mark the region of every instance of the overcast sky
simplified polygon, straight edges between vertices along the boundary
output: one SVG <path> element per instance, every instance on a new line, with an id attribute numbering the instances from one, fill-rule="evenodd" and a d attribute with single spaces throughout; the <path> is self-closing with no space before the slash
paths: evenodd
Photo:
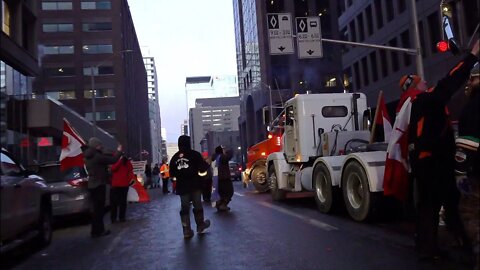
<path id="1" fill-rule="evenodd" d="M 185 94 L 185 78 L 191 76 L 226 75 L 236 75 L 235 45 L 232 0 L 128 0 L 140 46 L 149 48 L 150 53 L 155 59 L 157 72 L 159 92 L 159 100 L 163 127 L 167 128 L 167 142 L 176 142 L 180 133 L 180 126 L 187 117 Z"/>

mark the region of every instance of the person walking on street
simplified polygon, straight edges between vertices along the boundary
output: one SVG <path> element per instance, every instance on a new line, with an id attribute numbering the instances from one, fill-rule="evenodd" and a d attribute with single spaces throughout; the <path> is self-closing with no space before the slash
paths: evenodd
<path id="1" fill-rule="evenodd" d="M 158 163 L 157 162 L 152 170 L 152 178 L 154 187 L 160 187 L 160 169 L 158 165 Z"/>
<path id="2" fill-rule="evenodd" d="M 135 177 L 133 173 L 133 168 L 132 164 L 128 158 L 123 155 L 116 163 L 111 166 L 112 178 L 111 188 L 110 192 L 111 214 L 111 222 L 115 224 L 118 220 L 121 222 L 125 222 L 126 211 L 127 203 L 127 196 L 130 183 Z"/>
<path id="3" fill-rule="evenodd" d="M 204 213 L 201 200 L 202 186 L 202 181 L 201 177 L 206 174 L 207 166 L 200 153 L 191 149 L 190 140 L 190 136 L 183 135 L 178 138 L 178 146 L 179 150 L 172 158 L 170 162 L 170 176 L 176 179 L 177 183 L 177 194 L 180 196 L 181 204 L 180 216 L 182 225 L 184 238 L 191 238 L 194 234 L 190 224 L 190 205 L 193 204 L 193 212 L 197 228 L 197 233 L 201 234 L 210 226 L 210 222 L 208 219 L 204 219 Z"/>
<path id="4" fill-rule="evenodd" d="M 122 147 L 120 144 L 117 148 L 117 152 L 112 156 L 103 152 L 103 145 L 100 139 L 93 137 L 89 139 L 88 146 L 84 153 L 84 158 L 86 169 L 88 173 L 88 187 L 92 203 L 92 209 L 91 236 L 94 238 L 110 234 L 110 231 L 105 229 L 103 221 L 103 217 L 105 212 L 105 208 L 106 186 L 109 175 L 108 174 L 108 165 L 113 164 L 118 161 L 118 160 L 121 155 Z"/>
<path id="5" fill-rule="evenodd" d="M 471 52 L 450 71 L 444 78 L 440 80 L 434 88 L 428 90 L 425 82 L 412 75 L 403 76 L 400 81 L 400 87 L 404 91 L 414 88 L 419 91 L 411 96 L 411 109 L 408 130 L 408 141 L 409 161 L 415 182 L 416 197 L 416 247 L 420 259 L 434 259 L 441 255 L 437 242 L 437 235 L 440 209 L 443 205 L 445 212 L 445 222 L 449 231 L 461 242 L 465 237 L 465 231 L 458 212 L 459 193 L 456 187 L 454 171 L 455 162 L 454 158 L 455 148 L 454 133 L 448 118 L 446 106 L 451 97 L 468 78 L 470 70 L 473 66 L 478 56 L 478 40 Z M 406 101 L 402 106 L 408 105 Z"/>
<path id="6" fill-rule="evenodd" d="M 168 184 L 170 177 L 170 175 L 168 161 L 167 157 L 164 157 L 162 160 L 162 164 L 160 170 L 160 172 L 162 180 L 162 184 L 163 194 L 166 194 L 171 192 L 168 189 Z"/>
<path id="7" fill-rule="evenodd" d="M 233 155 L 232 151 L 226 150 L 221 146 L 217 146 L 215 149 L 215 166 L 217 167 L 218 175 L 218 192 L 220 199 L 216 203 L 216 207 L 218 211 L 228 211 L 231 209 L 227 206 L 231 200 L 233 196 L 234 192 L 233 184 L 231 180 L 229 162 Z"/>
<path id="8" fill-rule="evenodd" d="M 469 242 L 469 251 L 472 256 L 471 260 L 474 265 L 474 269 L 480 269 L 480 258 L 479 254 L 480 250 L 480 156 L 479 152 L 480 130 L 480 64 L 477 62 L 476 66 L 471 70 L 465 93 L 468 99 L 466 105 L 464 106 L 459 119 L 458 132 L 459 137 L 456 140 L 457 151 L 455 157 L 456 163 L 457 185 L 461 194 L 459 209 L 465 227 Z"/>
<path id="9" fill-rule="evenodd" d="M 145 166 L 145 171 L 144 171 L 146 178 L 145 187 L 148 189 L 153 188 L 152 179 L 152 171 L 150 165 L 147 163 Z"/>

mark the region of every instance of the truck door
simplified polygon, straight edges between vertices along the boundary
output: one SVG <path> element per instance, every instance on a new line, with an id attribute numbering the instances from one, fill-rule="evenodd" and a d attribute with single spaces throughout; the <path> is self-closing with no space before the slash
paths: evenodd
<path id="1" fill-rule="evenodd" d="M 284 151 L 286 155 L 287 161 L 288 162 L 290 162 L 295 161 L 295 157 L 296 151 L 295 147 L 296 143 L 295 128 L 296 122 L 294 114 L 294 109 L 293 105 L 286 107 L 286 113 L 284 135 Z"/>

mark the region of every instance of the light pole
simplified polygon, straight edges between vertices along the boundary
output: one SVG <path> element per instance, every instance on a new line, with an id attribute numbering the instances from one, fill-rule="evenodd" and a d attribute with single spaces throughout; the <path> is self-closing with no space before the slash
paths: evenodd
<path id="1" fill-rule="evenodd" d="M 113 53 L 111 56 L 100 63 L 96 65 L 92 65 L 90 68 L 91 86 L 91 92 L 92 90 L 91 97 L 92 115 L 92 119 L 93 137 L 97 136 L 96 135 L 96 127 L 97 129 L 96 120 L 96 99 L 95 80 L 94 76 L 95 78 L 94 70 L 99 68 L 101 66 L 107 61 L 111 59 L 118 53 L 128 53 L 133 51 L 131 50 L 123 50 L 116 53 Z"/>

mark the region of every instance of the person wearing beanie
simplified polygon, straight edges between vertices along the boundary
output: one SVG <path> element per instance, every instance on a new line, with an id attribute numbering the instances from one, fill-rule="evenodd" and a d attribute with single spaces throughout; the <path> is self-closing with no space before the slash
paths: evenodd
<path id="1" fill-rule="evenodd" d="M 417 95 L 427 90 L 428 88 L 426 83 L 420 76 L 413 74 L 409 75 L 403 75 L 399 82 L 399 86 L 402 92 L 401 93 L 400 101 L 399 102 L 396 111 L 396 113 L 398 113 L 406 100 L 410 97 L 412 99 Z"/>
<path id="2" fill-rule="evenodd" d="M 190 205 L 193 204 L 193 211 L 194 217 L 197 227 L 197 233 L 201 234 L 210 226 L 210 222 L 208 219 L 204 219 L 204 213 L 201 200 L 202 188 L 202 177 L 207 174 L 208 165 L 204 160 L 201 154 L 191 148 L 189 136 L 183 135 L 178 138 L 178 145 L 179 151 L 174 154 L 170 162 L 169 170 L 171 178 L 175 178 L 177 183 L 176 190 L 176 194 L 180 196 L 181 206 L 180 215 L 183 231 L 184 238 L 191 238 L 195 234 L 191 228 L 190 217 Z"/>
<path id="3" fill-rule="evenodd" d="M 419 259 L 435 259 L 443 255 L 437 244 L 437 234 L 439 219 L 439 211 L 443 205 L 445 212 L 445 219 L 446 227 L 459 244 L 467 242 L 465 230 L 459 215 L 458 206 L 460 195 L 456 186 L 454 169 L 455 165 L 455 142 L 453 128 L 451 127 L 446 106 L 452 95 L 467 81 L 471 69 L 478 60 L 479 52 L 479 43 L 477 39 L 470 53 L 463 58 L 454 68 L 431 89 L 427 89 L 422 80 L 414 75 L 408 75 L 399 82 L 403 95 L 413 88 L 418 91 L 407 97 L 401 106 L 411 106 L 410 111 L 402 108 L 401 112 L 409 111 L 409 123 L 407 132 L 408 142 L 408 157 L 414 182 L 416 198 L 415 204 L 416 208 L 416 245 Z"/>
<path id="4" fill-rule="evenodd" d="M 475 264 L 473 269 L 479 269 L 480 258 L 479 254 L 480 246 L 480 158 L 479 150 L 480 134 L 480 75 L 479 62 L 475 66 L 471 71 L 469 80 L 465 89 L 465 94 L 468 98 L 467 102 L 463 108 L 458 123 L 458 137 L 456 140 L 456 155 L 455 153 L 457 185 L 461 194 L 459 209 L 466 231 L 470 245 L 469 250 L 471 254 L 471 261 Z"/>
<path id="5" fill-rule="evenodd" d="M 108 165 L 116 163 L 119 159 L 122 153 L 122 147 L 120 144 L 117 148 L 117 152 L 113 156 L 109 154 L 104 153 L 103 149 L 103 145 L 100 139 L 93 137 L 88 140 L 88 147 L 84 152 L 84 159 L 86 168 L 88 175 L 88 187 L 93 207 L 92 206 L 91 236 L 94 238 L 107 235 L 111 232 L 105 229 L 103 221 L 106 193 L 106 186 L 109 176 L 108 169 Z"/>
<path id="6" fill-rule="evenodd" d="M 230 174 L 229 161 L 232 157 L 232 151 L 226 150 L 221 146 L 217 146 L 215 149 L 215 154 L 212 160 L 214 167 L 214 177 L 217 177 L 214 180 L 215 191 L 216 195 L 212 197 L 216 200 L 215 205 L 218 211 L 229 211 L 230 209 L 228 205 L 232 198 L 234 193 L 233 183 L 232 183 Z"/>

